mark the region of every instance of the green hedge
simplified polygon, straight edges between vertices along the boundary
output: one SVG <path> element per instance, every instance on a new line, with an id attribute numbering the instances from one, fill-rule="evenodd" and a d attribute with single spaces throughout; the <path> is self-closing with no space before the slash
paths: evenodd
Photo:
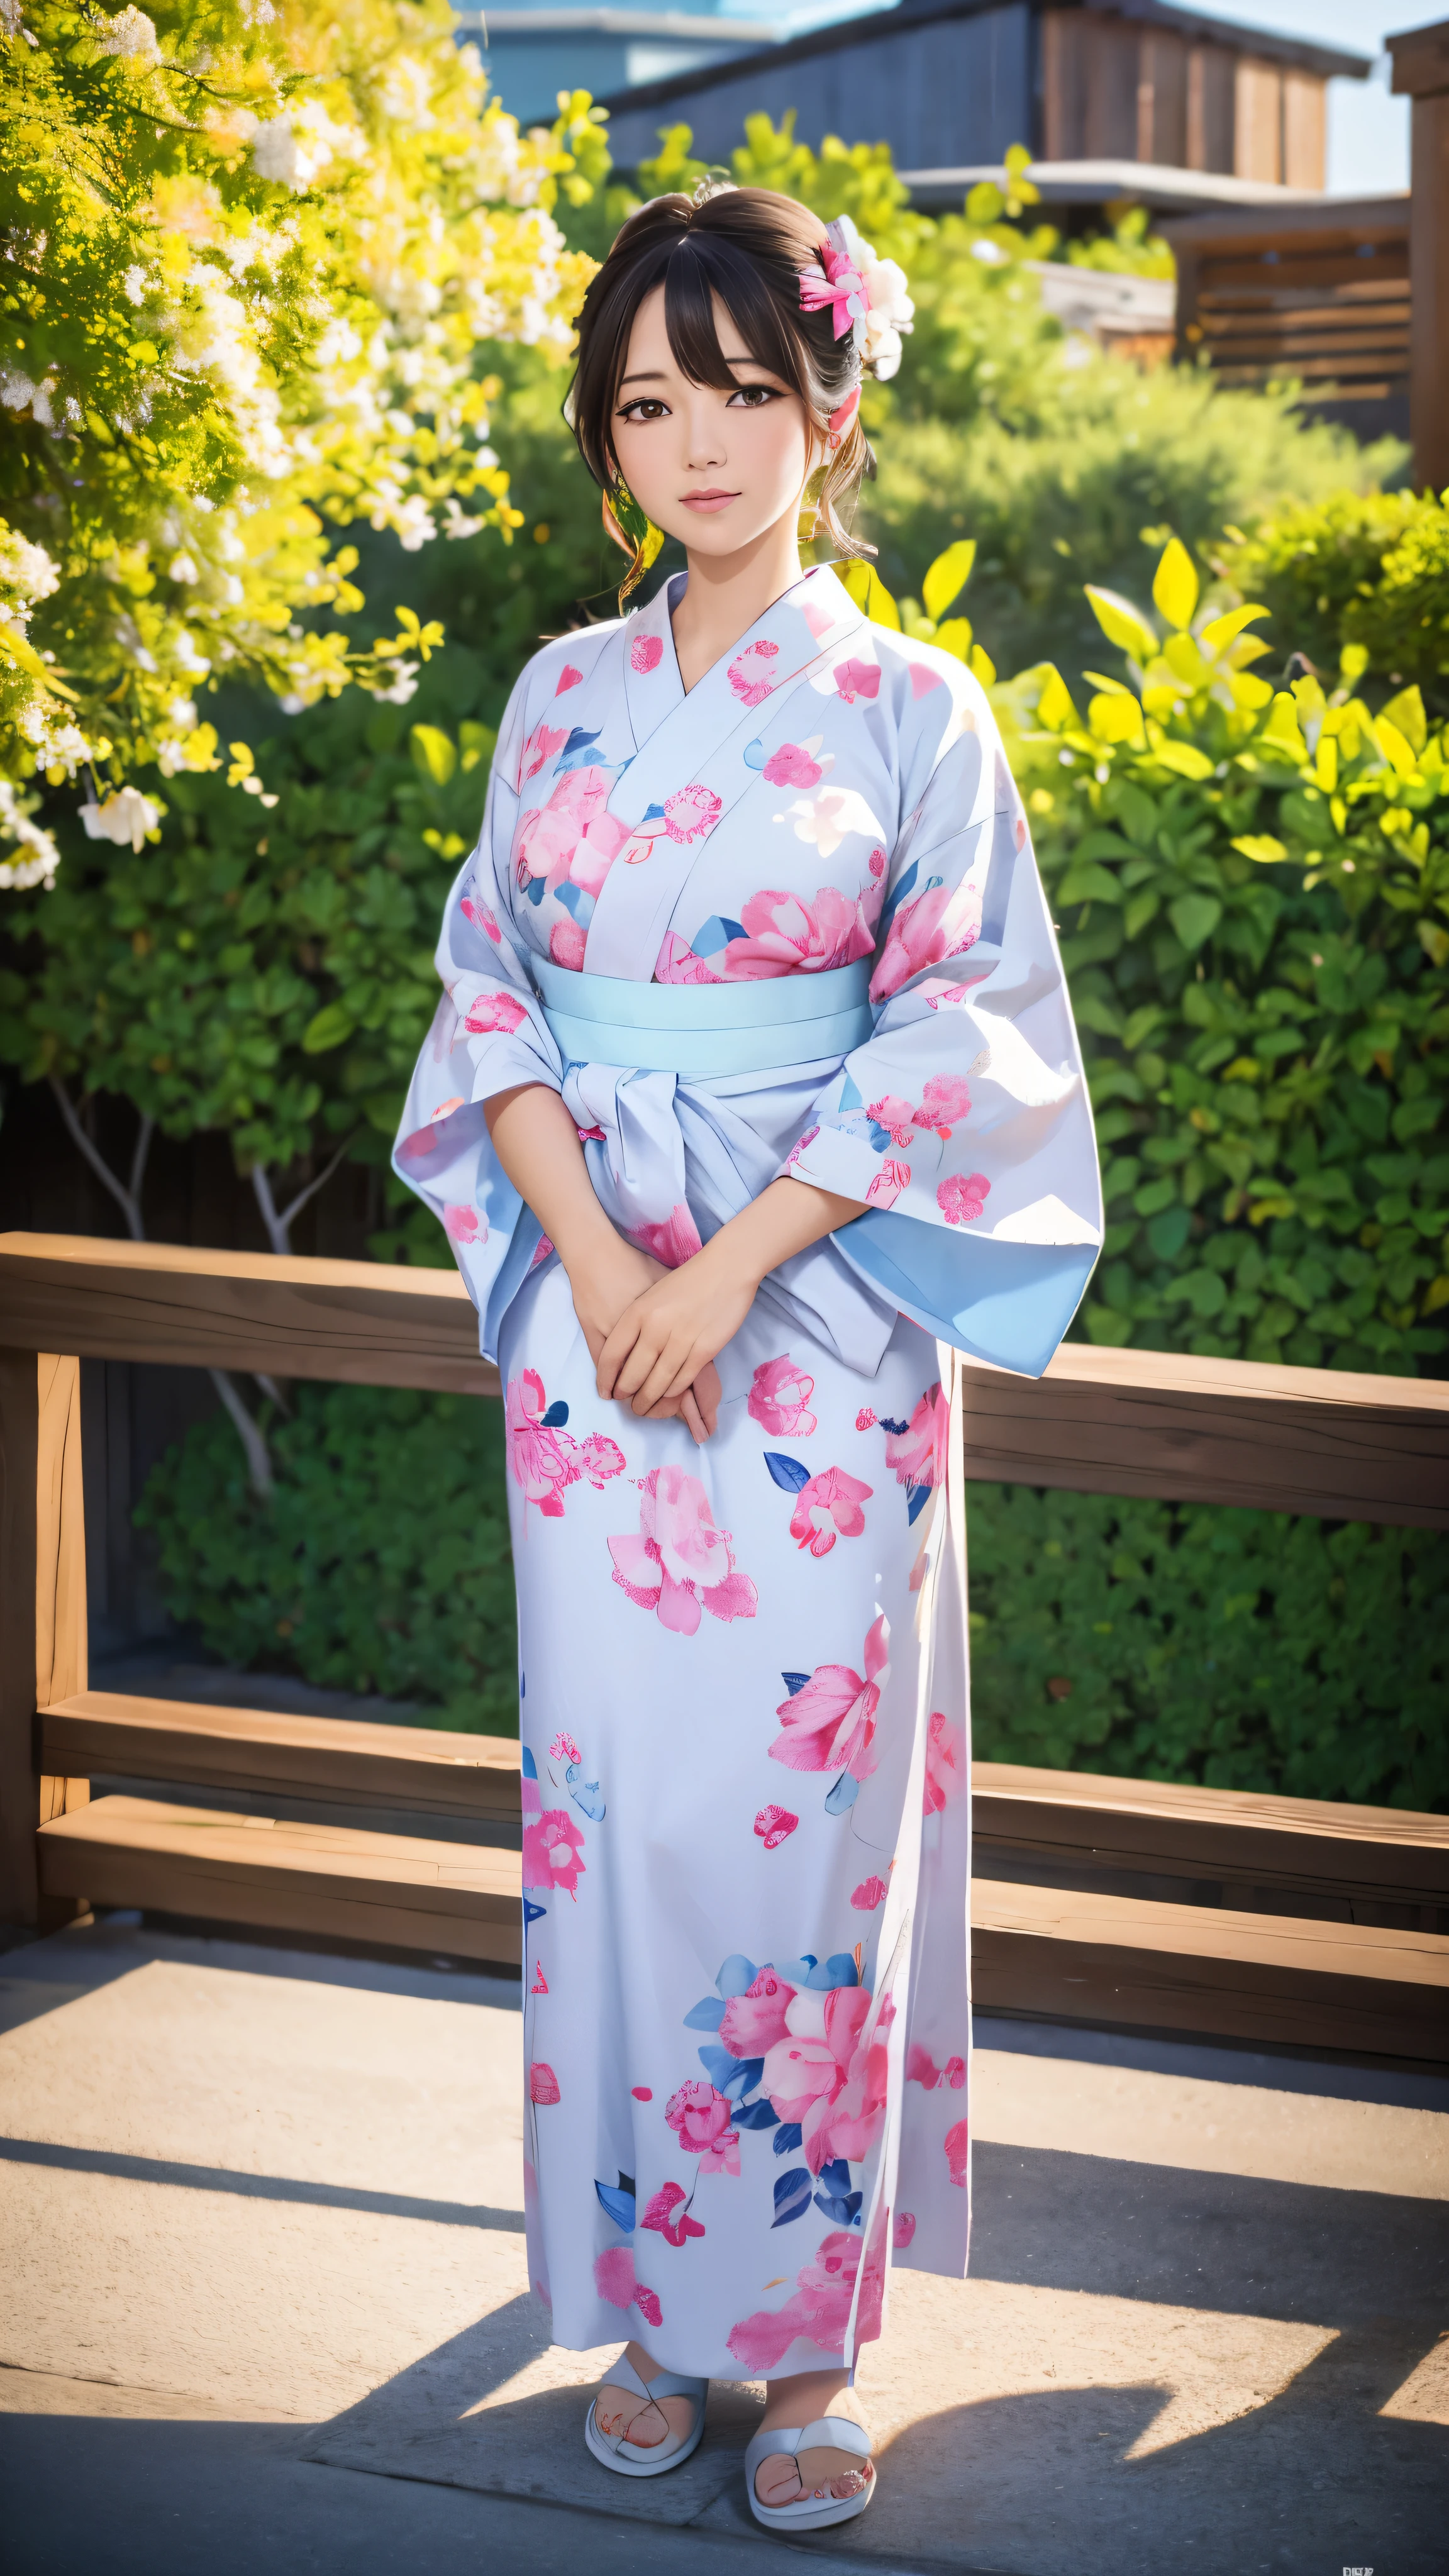
<path id="1" fill-rule="evenodd" d="M 312 1684 L 421 1702 L 439 1723 L 468 1731 L 509 1734 L 517 1731 L 515 1612 L 504 1484 L 502 1412 L 498 1404 L 452 1396 L 305 1384 L 295 1388 L 291 1418 L 268 1423 L 277 1485 L 268 1503 L 252 1494 L 236 1432 L 223 1414 L 194 1427 L 154 1470 L 134 1518 L 156 1534 L 169 1605 L 176 1618 L 195 1623 L 211 1651 L 240 1668 L 292 1671 Z"/>
<path id="2" fill-rule="evenodd" d="M 1449 1799 L 1449 1652 L 1437 1606 L 1449 1593 L 1449 1540 L 1436 1534 L 1326 1525 L 1270 1515 L 973 1485 L 968 1496 L 975 1748 L 985 1758 L 1431 1809 Z M 470 1399 L 302 1385 L 292 1420 L 272 1428 L 277 1490 L 266 1507 L 250 1493 L 235 1435 L 223 1417 L 195 1428 L 153 1474 L 138 1520 L 157 1534 L 171 1604 L 227 1662 L 419 1703 L 432 1721 L 471 1731 L 514 1732 L 516 1655 L 499 1406 Z"/>
<path id="3" fill-rule="evenodd" d="M 967 1489 L 974 1747 L 981 1758 L 1300 1796 L 1435 1809 L 1449 1803 L 1449 1654 L 1440 1607 L 1449 1593 L 1449 1539 L 1438 1533 L 1327 1524 L 1255 1512 L 975 1485 Z"/>

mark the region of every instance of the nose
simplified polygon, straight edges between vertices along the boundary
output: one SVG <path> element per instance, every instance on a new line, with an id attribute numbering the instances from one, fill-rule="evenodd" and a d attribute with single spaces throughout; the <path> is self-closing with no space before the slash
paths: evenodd
<path id="1" fill-rule="evenodd" d="M 687 403 L 685 421 L 685 471 L 701 472 L 725 465 L 727 445 L 718 397 L 711 398 L 709 389 L 701 388 Z"/>

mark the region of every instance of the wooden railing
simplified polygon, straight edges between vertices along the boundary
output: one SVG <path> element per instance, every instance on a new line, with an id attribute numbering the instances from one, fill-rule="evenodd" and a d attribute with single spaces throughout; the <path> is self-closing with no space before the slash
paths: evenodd
<path id="1" fill-rule="evenodd" d="M 455 1275 L 12 1233 L 0 1238 L 0 1918 L 26 1926 L 63 1921 L 86 1902 L 506 1963 L 519 1959 L 518 1746 L 501 1738 L 187 1705 L 88 1690 L 78 1366 L 82 1356 L 265 1370 L 271 1375 L 498 1394 L 497 1373 L 478 1359 L 475 1313 Z M 1437 2061 L 1449 2060 L 1449 1818 L 981 1764 L 975 1777 L 977 2001 L 991 2008 Z M 977 1478 L 1449 1528 L 1449 1385 L 1070 1345 L 1037 1382 L 974 1366 L 963 1372 L 967 1473 Z M 445 1816 L 477 1838 L 465 1843 L 375 1827 L 382 1815 L 410 1822 Z M 319 1823 L 308 1807 L 364 1820 Z M 124 1784 L 92 1801 L 93 1778 Z"/>

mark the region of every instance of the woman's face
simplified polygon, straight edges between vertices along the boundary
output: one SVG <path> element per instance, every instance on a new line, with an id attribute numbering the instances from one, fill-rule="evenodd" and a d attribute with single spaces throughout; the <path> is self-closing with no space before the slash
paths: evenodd
<path id="1" fill-rule="evenodd" d="M 611 442 L 623 481 L 652 522 L 696 554 L 724 558 L 743 549 L 787 517 L 794 518 L 820 447 L 800 396 L 747 353 L 738 327 L 717 295 L 713 302 L 720 348 L 736 379 L 733 391 L 693 384 L 682 372 L 668 342 L 662 285 L 645 298 L 636 316 L 611 424 Z"/>

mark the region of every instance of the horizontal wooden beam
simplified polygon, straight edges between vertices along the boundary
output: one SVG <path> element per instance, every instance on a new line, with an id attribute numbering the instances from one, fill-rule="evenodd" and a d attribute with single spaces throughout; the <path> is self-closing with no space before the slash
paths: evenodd
<path id="1" fill-rule="evenodd" d="M 43 1722 L 43 1756 L 48 1770 L 183 1783 L 218 1793 L 241 1793 L 480 1820 L 518 1820 L 520 1752 L 517 1740 L 438 1729 L 299 1716 L 101 1692 L 83 1692 L 47 1710 Z"/>
<path id="2" fill-rule="evenodd" d="M 1026 1853 L 1067 1867 L 1175 1877 L 1374 1905 L 1449 1906 L 1449 1817 L 979 1761 L 973 1770 L 973 1833 L 981 1852 Z M 521 1809 L 518 1741 L 430 1728 L 306 1717 L 88 1691 L 62 1701 L 43 1714 L 42 1761 L 49 1772 L 189 1784 L 216 1793 L 313 1800 L 381 1810 L 516 1823 Z"/>
<path id="3" fill-rule="evenodd" d="M 979 1479 L 1449 1528 L 1449 1384 L 1065 1344 L 1038 1381 L 975 1365 L 964 1369 L 967 1475 Z M 218 1253 L 75 1237 L 0 1235 L 0 1345 L 153 1362 L 262 1369 L 274 1375 L 497 1394 L 497 1372 L 478 1359 L 476 1314 L 456 1274 L 358 1263 Z"/>
<path id="4" fill-rule="evenodd" d="M 978 1879 L 972 1890 L 973 1987 L 978 2006 L 1061 2020 L 1117 2024 L 1282 2046 L 1334 2049 L 1441 2065 L 1449 2064 L 1449 1937 L 1051 1890 Z"/>
<path id="5" fill-rule="evenodd" d="M 91 1356 L 175 1365 L 224 1366 L 288 1377 L 498 1395 L 498 1372 L 479 1357 L 477 1316 L 457 1271 L 347 1261 L 248 1254 L 60 1235 L 0 1234 L 0 1343 Z"/>
<path id="6" fill-rule="evenodd" d="M 51 1896 L 85 1896 L 91 1904 L 140 1908 L 223 1923 L 517 1965 L 521 1957 L 520 1858 L 515 1852 L 352 1829 L 295 1824 L 111 1795 L 42 1825 L 37 1837 L 41 1890 Z"/>
<path id="7" fill-rule="evenodd" d="M 1098 1872 L 1126 1871 L 1377 1905 L 1449 1905 L 1449 1816 L 984 1762 L 973 1766 L 973 1838 L 980 1850 L 1021 1853 Z"/>

